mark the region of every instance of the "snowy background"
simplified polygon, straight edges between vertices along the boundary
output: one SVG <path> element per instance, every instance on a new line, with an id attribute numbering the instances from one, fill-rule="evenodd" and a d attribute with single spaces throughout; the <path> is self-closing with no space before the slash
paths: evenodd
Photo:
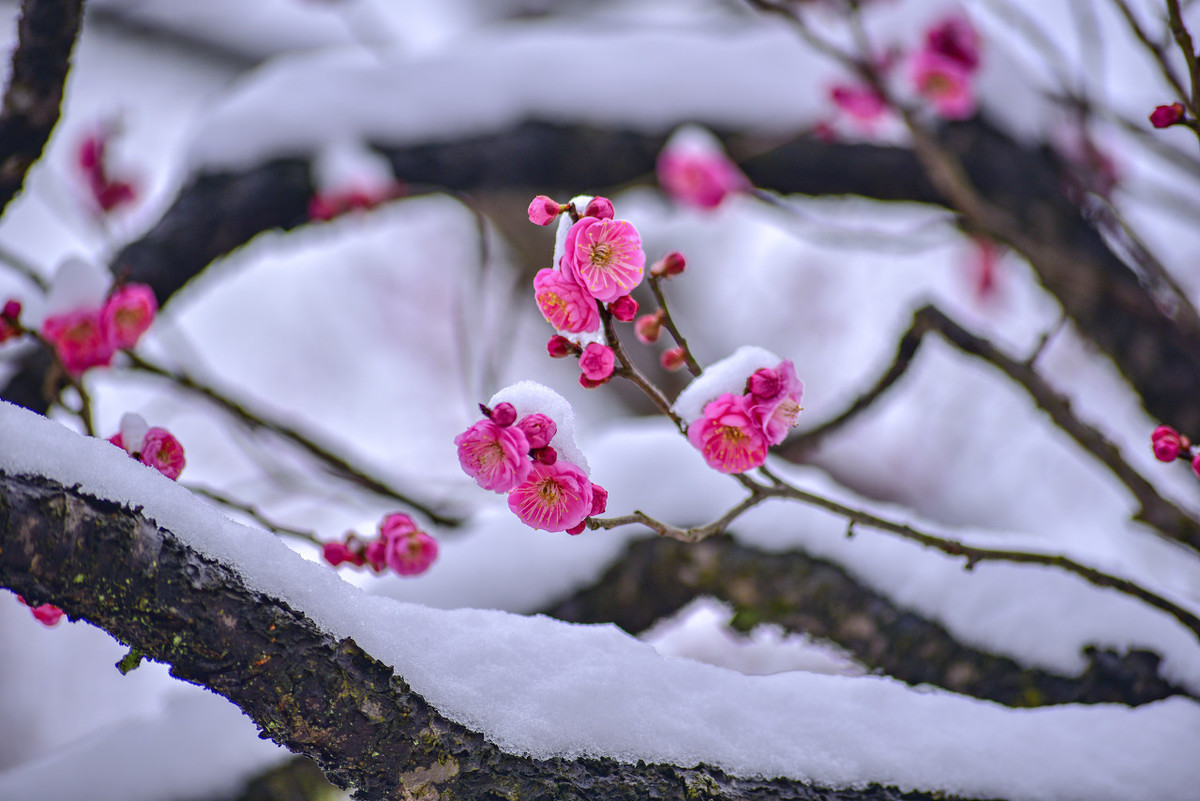
<path id="1" fill-rule="evenodd" d="M 436 504 L 471 512 L 468 526 L 439 534 L 442 556 L 420 579 L 347 577 L 288 553 L 269 535 L 213 521 L 214 510 L 115 452 L 7 406 L 0 408 L 0 468 L 39 471 L 139 505 L 206 551 L 235 559 L 250 578 L 390 663 L 442 711 L 517 753 L 706 762 L 737 773 L 787 776 L 834 784 L 879 782 L 993 798 L 1189 798 L 1200 780 L 1200 705 L 1180 698 L 1139 707 L 1051 708 L 1021 712 L 871 676 L 830 650 L 762 629 L 747 642 L 724 629 L 727 612 L 704 602 L 646 635 L 659 652 L 724 665 L 733 671 L 667 658 L 615 630 L 524 617 L 598 578 L 637 532 L 629 529 L 570 537 L 528 531 L 460 472 L 450 440 L 477 417 L 476 404 L 510 381 L 534 377 L 572 401 L 594 480 L 609 488 L 611 514 L 639 509 L 678 524 L 706 523 L 739 498 L 738 490 L 658 421 L 633 419 L 606 389 L 582 391 L 574 362 L 543 357 L 548 329 L 514 275 L 521 267 L 495 231 L 459 200 L 435 194 L 283 233 L 265 234 L 212 267 L 173 299 L 143 346 L 145 353 L 186 368 Z M 92 0 L 52 146 L 0 224 L 0 246 L 48 276 L 70 254 L 101 262 L 155 221 L 190 174 L 296 153 L 352 151 L 379 134 L 398 144 L 497 129 L 531 111 L 568 121 L 618 121 L 658 132 L 689 116 L 786 132 L 836 117 L 825 93 L 838 68 L 731 2 L 604 3 L 261 0 L 251 12 L 232 0 L 180 7 L 166 0 Z M 1057 322 L 1057 307 L 1018 257 L 1002 257 L 996 293 L 981 301 L 974 288 L 974 250 L 942 209 L 848 198 L 794 199 L 796 214 L 737 197 L 712 213 L 681 209 L 645 185 L 613 197 L 619 214 L 641 229 L 650 259 L 676 248 L 688 254 L 689 272 L 667 285 L 680 322 L 704 364 L 752 343 L 794 360 L 805 386 L 803 428 L 833 416 L 886 366 L 913 309 L 929 300 L 1015 354 L 1024 354 Z M 799 485 L 974 543 L 1055 551 L 1140 582 L 1192 610 L 1200 609 L 1200 560 L 1128 522 L 1134 501 L 995 370 L 933 342 L 887 400 L 790 474 Z M 173 680 L 156 664 L 122 677 L 113 667 L 124 651 L 105 634 L 79 622 L 45 630 L 13 598 L 0 605 L 0 733 L 0 781 L 0 799 L 159 799 L 212 797 L 285 756 L 226 701 Z M 1200 694 L 1200 646 L 1166 615 L 1054 571 L 988 564 L 966 574 L 959 564 L 866 530 L 847 541 L 844 521 L 793 505 L 766 505 L 738 522 L 738 538 L 767 549 L 799 547 L 842 564 L 859 580 L 989 651 L 1067 676 L 1082 669 L 1084 645 L 1159 652 L 1165 679 Z M 1156 73 L 1109 10 L 1063 1 L 971 5 L 986 44 L 981 103 L 994 120 L 1022 139 L 1061 142 L 1070 127 L 1043 95 L 1070 87 L 1137 121 L 1167 97 Z M 211 488 L 258 505 L 279 521 L 336 538 L 349 527 L 368 534 L 386 507 L 313 471 L 292 451 L 244 434 L 206 406 L 148 379 L 97 370 L 88 376 L 104 437 L 130 409 L 172 430 L 188 449 L 182 484 Z M 1152 422 L 1112 366 L 1066 328 L 1051 341 L 1038 367 L 1164 491 L 1189 508 L 1200 509 L 1200 485 L 1186 472 L 1154 463 L 1147 441 Z M 1116 202 L 1200 303 L 1196 250 L 1195 184 L 1114 124 L 1095 132 L 1123 176 Z M 113 159 L 144 186 L 138 203 L 101 226 L 86 208 L 74 163 L 75 146 L 100 120 L 121 122 Z M 946 3 L 895 0 L 867 15 L 876 36 L 913 45 Z M 0 268 L 0 295 L 39 304 L 31 286 Z M 1023 34 L 1021 13 L 1054 36 L 1052 55 Z M 13 37 L 16 4 L 4 2 L 4 36 Z M 377 620 L 419 634 L 398 643 Z M 1167 130 L 1163 140 L 1194 149 L 1183 130 Z M 583 78 L 602 52 L 604 80 Z M 544 75 L 544 64 L 577 65 L 563 74 Z M 837 119 L 842 136 L 867 135 Z"/>

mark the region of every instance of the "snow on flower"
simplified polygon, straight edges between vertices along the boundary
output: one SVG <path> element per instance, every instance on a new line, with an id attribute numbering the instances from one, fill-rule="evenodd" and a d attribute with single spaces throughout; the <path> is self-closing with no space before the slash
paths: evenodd
<path id="1" fill-rule="evenodd" d="M 645 258 L 640 235 L 632 224 L 624 220 L 583 217 L 569 228 L 561 265 L 563 274 L 579 283 L 597 300 L 607 303 L 629 293 L 641 282 L 644 272 Z"/>
<path id="2" fill-rule="evenodd" d="M 667 141 L 657 160 L 656 168 L 658 181 L 666 193 L 678 202 L 703 209 L 716 208 L 728 195 L 749 189 L 751 184 L 735 163 L 729 158 L 719 140 L 706 129 L 688 125 L 676 130 Z"/>
<path id="3" fill-rule="evenodd" d="M 534 277 L 535 300 L 545 319 L 558 330 L 570 333 L 591 333 L 599 330 L 601 321 L 595 300 L 586 289 L 570 276 L 561 271 L 547 268 L 539 271 Z"/>
<path id="4" fill-rule="evenodd" d="M 131 283 L 123 286 L 112 293 L 101 310 L 101 317 L 104 331 L 113 349 L 126 349 L 134 347 L 142 335 L 153 323 L 158 306 L 156 297 L 150 287 L 143 284 Z"/>
<path id="5" fill-rule="evenodd" d="M 474 479 L 481 488 L 499 493 L 508 492 L 527 479 L 532 468 L 529 458 L 530 446 L 525 434 L 519 427 L 498 425 L 488 418 L 474 424 L 454 439 L 460 464 L 465 472 Z"/>
<path id="6" fill-rule="evenodd" d="M 124 449 L 130 456 L 155 469 L 171 480 L 176 480 L 186 465 L 184 449 L 177 439 L 168 431 L 160 427 L 150 427 L 141 416 L 133 413 L 127 413 L 122 418 L 119 431 L 107 440 L 115 445 Z"/>
<path id="7" fill-rule="evenodd" d="M 724 473 L 740 473 L 762 465 L 765 460 L 769 443 L 760 426 L 751 415 L 747 396 L 725 393 L 706 405 L 701 418 L 690 423 L 687 432 L 688 439 L 702 454 L 710 467 Z"/>
<path id="8" fill-rule="evenodd" d="M 593 486 L 583 471 L 575 465 L 561 459 L 552 464 L 535 464 L 528 480 L 509 493 L 508 505 L 522 522 L 534 529 L 554 532 L 566 530 L 580 525 L 590 513 L 593 500 Z"/>
<path id="9" fill-rule="evenodd" d="M 930 102 L 938 114 L 947 119 L 964 119 L 970 117 L 977 105 L 970 82 L 970 72 L 961 62 L 932 50 L 923 50 L 914 55 L 911 65 L 911 75 L 917 93 Z"/>

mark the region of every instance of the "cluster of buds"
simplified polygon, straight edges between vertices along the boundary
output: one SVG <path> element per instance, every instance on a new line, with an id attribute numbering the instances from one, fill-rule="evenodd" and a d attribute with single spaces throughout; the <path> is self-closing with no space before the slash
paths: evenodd
<path id="1" fill-rule="evenodd" d="M 166 429 L 159 427 L 150 427 L 142 416 L 132 413 L 127 413 L 122 418 L 119 431 L 107 440 L 124 450 L 134 459 L 156 470 L 171 480 L 177 480 L 186 465 L 184 449 L 177 439 Z"/>
<path id="2" fill-rule="evenodd" d="M 22 307 L 20 303 L 14 299 L 8 299 L 0 310 L 0 343 L 19 336 L 25 332 L 18 321 Z"/>
<path id="3" fill-rule="evenodd" d="M 1168 463 L 1180 459 L 1185 459 L 1190 461 L 1194 473 L 1200 478 L 1200 453 L 1193 446 L 1188 437 L 1179 433 L 1170 426 L 1163 425 L 1156 428 L 1151 435 L 1151 442 L 1155 458 L 1160 461 Z"/>
<path id="4" fill-rule="evenodd" d="M 437 542 L 426 532 L 419 528 L 409 515 L 402 513 L 390 513 L 383 518 L 378 527 L 377 538 L 367 542 L 353 532 L 348 532 L 342 542 L 328 542 L 323 545 L 322 557 L 335 568 L 345 564 L 355 567 L 369 566 L 374 572 L 379 573 L 389 569 L 401 576 L 414 576 L 426 572 L 438 556 Z"/>
<path id="5" fill-rule="evenodd" d="M 60 361 L 69 374 L 76 377 L 91 367 L 110 365 L 117 351 L 134 347 L 153 322 L 157 309 L 157 300 L 152 290 L 144 284 L 130 283 L 113 290 L 99 307 L 81 307 L 65 313 L 46 317 L 41 328 L 41 336 L 54 347 Z"/>
<path id="6" fill-rule="evenodd" d="M 485 418 L 471 426 L 454 440 L 462 469 L 483 489 L 507 495 L 509 508 L 526 524 L 535 529 L 580 534 L 588 517 L 603 513 L 607 504 L 607 491 L 591 482 L 582 467 L 562 458 L 551 444 L 558 432 L 558 425 L 547 414 L 535 413 L 518 418 L 515 405 L 502 401 L 491 408 L 480 405 Z"/>

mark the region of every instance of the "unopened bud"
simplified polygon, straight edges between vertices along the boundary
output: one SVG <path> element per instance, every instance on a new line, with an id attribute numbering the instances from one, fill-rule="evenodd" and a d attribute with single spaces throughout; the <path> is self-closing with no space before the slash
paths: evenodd
<path id="1" fill-rule="evenodd" d="M 1169 105 L 1161 105 L 1155 108 L 1148 117 L 1153 127 L 1160 129 L 1169 127 L 1183 122 L 1187 111 L 1181 102 L 1176 102 Z"/>
<path id="2" fill-rule="evenodd" d="M 555 335 L 547 342 L 547 352 L 551 358 L 564 358 L 579 352 L 579 348 L 573 343 L 565 337 L 561 335 Z"/>
<path id="3" fill-rule="evenodd" d="M 552 465 L 556 463 L 557 459 L 557 451 L 551 446 L 547 445 L 540 448 L 533 449 L 530 453 L 533 460 L 545 465 Z"/>
<path id="4" fill-rule="evenodd" d="M 15 322 L 18 318 L 22 309 L 21 303 L 14 299 L 9 299 L 4 305 L 2 311 L 0 311 L 0 316 L 8 320 Z"/>
<path id="5" fill-rule="evenodd" d="M 595 217 L 601 219 L 614 219 L 614 206 L 608 198 L 596 196 L 590 201 L 585 210 L 584 216 Z"/>
<path id="6" fill-rule="evenodd" d="M 530 448 L 534 450 L 546 447 L 553 438 L 557 432 L 557 427 L 554 421 L 546 415 L 539 413 L 535 413 L 522 418 L 516 425 L 524 433 L 528 441 Z"/>
<path id="7" fill-rule="evenodd" d="M 547 196 L 539 195 L 533 199 L 528 208 L 528 217 L 532 223 L 543 226 L 548 225 L 556 219 L 563 209 L 561 205 Z"/>
<path id="8" fill-rule="evenodd" d="M 663 367 L 669 371 L 677 371 L 686 365 L 686 350 L 682 347 L 677 347 L 665 351 L 661 356 L 660 360 Z"/>
<path id="9" fill-rule="evenodd" d="M 638 310 L 638 304 L 630 295 L 625 295 L 616 299 L 608 305 L 608 309 L 615 319 L 622 322 L 630 322 L 634 320 Z"/>
<path id="10" fill-rule="evenodd" d="M 686 260 L 682 253 L 672 251 L 651 266 L 650 271 L 651 275 L 655 277 L 664 277 L 676 275 L 683 273 L 686 267 Z"/>
<path id="11" fill-rule="evenodd" d="M 652 344 L 658 340 L 665 315 L 661 309 L 654 313 L 645 315 L 637 319 L 634 327 L 635 337 L 644 344 Z"/>
<path id="12" fill-rule="evenodd" d="M 517 420 L 517 413 L 515 408 L 511 403 L 503 402 L 494 407 L 491 411 L 490 418 L 492 422 L 499 426 L 504 427 L 512 425 Z"/>
<path id="13" fill-rule="evenodd" d="M 1178 458 L 1182 449 L 1186 447 L 1180 435 L 1172 428 L 1168 426 L 1159 426 L 1151 435 L 1152 446 L 1156 460 L 1164 462 L 1170 462 Z"/>
<path id="14" fill-rule="evenodd" d="M 588 516 L 593 516 L 601 514 L 605 512 L 607 507 L 608 493 L 602 486 L 592 483 L 593 496 L 592 505 Z"/>

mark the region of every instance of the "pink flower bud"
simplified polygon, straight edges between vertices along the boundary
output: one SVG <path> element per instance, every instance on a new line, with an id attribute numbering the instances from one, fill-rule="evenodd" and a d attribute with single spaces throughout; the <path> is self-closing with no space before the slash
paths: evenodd
<path id="1" fill-rule="evenodd" d="M 629 295 L 624 295 L 609 304 L 608 308 L 613 317 L 619 321 L 624 322 L 630 322 L 634 320 L 638 310 L 638 303 Z"/>
<path id="2" fill-rule="evenodd" d="M 540 195 L 535 197 L 528 207 L 528 216 L 530 221 L 536 225 L 547 226 L 556 219 L 562 210 L 562 206 L 548 196 Z"/>
<path id="3" fill-rule="evenodd" d="M 612 376 L 615 365 L 615 357 L 613 351 L 605 345 L 598 343 L 590 343 L 584 350 L 580 358 L 580 367 L 584 377 L 592 381 L 602 382 L 606 381 Z"/>
<path id="4" fill-rule="evenodd" d="M 492 422 L 501 427 L 506 427 L 511 425 L 517 420 L 517 413 L 515 407 L 510 403 L 502 402 L 491 409 L 489 416 Z"/>
<path id="5" fill-rule="evenodd" d="M 363 557 L 366 565 L 370 567 L 374 572 L 379 573 L 383 571 L 387 567 L 386 554 L 386 543 L 382 538 L 370 541 L 363 550 Z"/>
<path id="6" fill-rule="evenodd" d="M 557 427 L 554 421 L 546 415 L 539 413 L 534 413 L 523 418 L 516 424 L 525 434 L 531 449 L 546 448 L 557 432 Z"/>
<path id="7" fill-rule="evenodd" d="M 651 268 L 651 274 L 656 277 L 666 277 L 676 275 L 683 273 L 686 267 L 686 259 L 680 252 L 674 251 L 669 253 L 654 264 Z"/>
<path id="8" fill-rule="evenodd" d="M 592 199 L 587 206 L 583 216 L 594 217 L 601 219 L 614 219 L 614 206 L 608 198 L 596 196 Z"/>
<path id="9" fill-rule="evenodd" d="M 661 309 L 653 313 L 645 315 L 637 319 L 634 327 L 635 337 L 644 344 L 652 344 L 658 340 L 665 317 L 664 313 Z"/>
<path id="10" fill-rule="evenodd" d="M 669 371 L 677 371 L 686 365 L 686 352 L 683 347 L 676 347 L 666 351 L 661 355 L 660 360 L 663 367 Z"/>
<path id="11" fill-rule="evenodd" d="M 1163 462 L 1170 462 L 1178 458 L 1184 445 L 1180 436 L 1175 430 L 1167 426 L 1160 426 L 1151 434 L 1152 446 L 1156 459 Z"/>
<path id="12" fill-rule="evenodd" d="M 356 563 L 354 555 L 344 543 L 338 542 L 326 542 L 322 547 L 322 558 L 332 566 L 337 567 L 344 563 Z"/>
<path id="13" fill-rule="evenodd" d="M 565 337 L 561 335 L 555 335 L 547 342 L 547 352 L 551 358 L 562 358 L 579 353 L 579 348 L 573 343 Z"/>
<path id="14" fill-rule="evenodd" d="M 585 375 L 580 374 L 579 383 L 583 388 L 588 389 L 595 388 L 607 383 L 609 379 L 592 380 Z"/>
<path id="15" fill-rule="evenodd" d="M 602 514 L 606 511 L 608 498 L 608 492 L 600 485 L 593 483 L 592 486 L 593 494 L 592 505 L 588 516 L 593 516 Z"/>
<path id="16" fill-rule="evenodd" d="M 400 513 L 386 515 L 379 525 L 379 539 L 367 546 L 368 560 L 378 573 L 385 566 L 402 576 L 412 576 L 425 572 L 436 558 L 438 550 L 436 540 L 418 527 L 408 515 Z"/>
<path id="17" fill-rule="evenodd" d="M 556 463 L 558 458 L 557 451 L 552 447 L 547 445 L 531 451 L 531 456 L 535 462 L 546 465 L 552 465 Z"/>
<path id="18" fill-rule="evenodd" d="M 757 398 L 768 399 L 773 398 L 779 393 L 781 386 L 781 377 L 773 368 L 762 368 L 751 375 L 747 382 L 747 393 Z"/>
<path id="19" fill-rule="evenodd" d="M 1176 102 L 1169 105 L 1161 105 L 1156 107 L 1149 116 L 1149 120 L 1154 128 L 1160 129 L 1169 127 L 1183 122 L 1186 115 L 1186 110 L 1184 106 L 1181 102 Z"/>
<path id="20" fill-rule="evenodd" d="M 80 309 L 60 315 L 47 317 L 42 325 L 41 334 L 54 348 L 64 368 L 73 376 L 78 376 L 91 367 L 106 366 L 111 363 L 114 353 L 112 345 L 105 333 L 99 310 L 91 309 Z"/>
<path id="21" fill-rule="evenodd" d="M 2 312 L 0 310 L 0 316 L 8 320 L 15 322 L 19 317 L 23 305 L 18 301 L 14 299 L 10 299 L 4 303 Z"/>

